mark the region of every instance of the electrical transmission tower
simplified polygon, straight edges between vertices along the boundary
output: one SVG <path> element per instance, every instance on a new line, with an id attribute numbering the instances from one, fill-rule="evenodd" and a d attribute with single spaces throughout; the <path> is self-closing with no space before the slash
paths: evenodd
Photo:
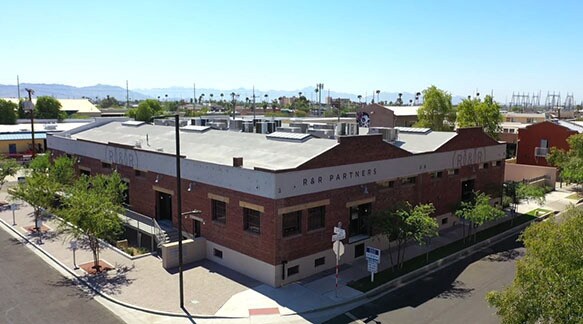
<path id="1" fill-rule="evenodd" d="M 569 94 L 570 93 L 567 93 L 564 104 L 564 109 L 569 111 L 574 110 L 574 109 L 576 105 L 574 98 L 573 93 Z"/>
<path id="2" fill-rule="evenodd" d="M 548 91 L 545 103 L 546 108 L 549 110 L 555 109 L 560 107 L 561 101 L 560 91 L 557 95 L 554 91 L 551 95 Z"/>

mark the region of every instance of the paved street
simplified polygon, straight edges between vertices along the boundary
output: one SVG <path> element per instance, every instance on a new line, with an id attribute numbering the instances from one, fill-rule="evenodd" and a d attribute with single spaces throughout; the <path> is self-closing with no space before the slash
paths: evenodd
<path id="1" fill-rule="evenodd" d="M 359 307 L 350 311 L 354 317 L 366 323 L 500 323 L 493 308 L 489 308 L 484 296 L 488 291 L 500 289 L 512 281 L 515 273 L 515 260 L 524 253 L 524 249 L 515 241 L 517 237 L 513 237 L 471 257 L 444 268 L 418 281 L 403 287 L 371 303 Z M 357 322 L 346 315 L 333 318 L 329 323 L 344 323 Z"/>
<path id="2" fill-rule="evenodd" d="M 92 299 L 71 283 L 32 252 L 3 230 L 0 231 L 0 323 L 14 324 L 39 323 L 123 323 L 119 318 Z"/>

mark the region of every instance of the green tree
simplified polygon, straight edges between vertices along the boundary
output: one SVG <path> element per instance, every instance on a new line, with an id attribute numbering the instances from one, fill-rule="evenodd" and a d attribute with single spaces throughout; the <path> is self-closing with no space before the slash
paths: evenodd
<path id="1" fill-rule="evenodd" d="M 142 121 L 149 121 L 152 117 L 160 114 L 164 111 L 158 100 L 148 99 L 141 102 L 135 111 L 135 120 Z"/>
<path id="2" fill-rule="evenodd" d="M 94 177 L 79 177 L 74 186 L 70 188 L 64 200 L 62 208 L 59 212 L 62 219 L 60 228 L 64 231 L 79 239 L 86 239 L 93 254 L 94 268 L 98 273 L 100 269 L 99 262 L 100 239 L 113 241 L 123 230 L 123 225 L 118 215 L 123 212 L 122 202 L 125 185 L 118 173 L 114 172 L 110 175 L 98 175 Z"/>
<path id="3" fill-rule="evenodd" d="M 497 139 L 501 128 L 500 124 L 504 118 L 501 113 L 499 104 L 494 101 L 492 96 L 487 95 L 483 101 L 476 99 L 464 99 L 457 108 L 457 122 L 459 127 L 474 127 L 478 126 L 484 128 L 484 131 L 493 138 Z"/>
<path id="4" fill-rule="evenodd" d="M 528 227 L 520 238 L 526 249 L 525 256 L 517 262 L 516 275 L 511 285 L 500 291 L 489 292 L 486 297 L 489 304 L 497 309 L 497 314 L 501 317 L 502 323 L 583 323 L 583 317 L 583 248 L 583 211 L 577 208 L 572 208 L 563 213 L 560 221 L 556 218 L 548 221 L 536 223 Z"/>
<path id="5" fill-rule="evenodd" d="M 14 159 L 8 158 L 4 158 L 1 154 L 0 156 L 0 188 L 2 187 L 5 182 L 7 176 L 14 176 L 20 167 L 20 166 Z"/>
<path id="6" fill-rule="evenodd" d="M 101 108 L 119 107 L 119 103 L 118 101 L 115 97 L 111 97 L 108 95 L 107 94 L 106 98 L 102 99 L 99 104 Z"/>
<path id="7" fill-rule="evenodd" d="M 306 97 L 302 95 L 301 96 L 293 101 L 290 107 L 290 109 L 297 110 L 299 110 L 307 114 L 310 110 L 310 104 Z"/>
<path id="8" fill-rule="evenodd" d="M 504 211 L 490 204 L 490 196 L 483 193 L 475 193 L 473 201 L 465 201 L 461 202 L 460 207 L 455 211 L 455 216 L 466 221 L 468 226 L 467 236 L 466 235 L 465 226 L 463 236 L 465 241 L 466 237 L 470 237 L 474 234 L 474 242 L 476 239 L 476 234 L 475 229 L 487 222 L 493 221 L 503 217 L 506 215 Z"/>
<path id="9" fill-rule="evenodd" d="M 28 202 L 34 208 L 34 221 L 36 225 L 41 215 L 41 211 L 44 209 L 50 210 L 54 208 L 56 200 L 59 194 L 66 191 L 69 186 L 74 182 L 74 174 L 73 161 L 64 155 L 57 158 L 51 163 L 48 154 L 37 156 L 29 165 L 30 170 L 24 183 L 20 183 L 13 189 L 9 193 L 14 197 Z"/>
<path id="10" fill-rule="evenodd" d="M 63 120 L 66 114 L 60 110 L 62 106 L 58 100 L 53 97 L 47 96 L 42 96 L 37 98 L 35 109 L 35 118 L 42 119 L 54 119 Z"/>
<path id="11" fill-rule="evenodd" d="M 0 99 L 0 124 L 16 124 L 17 114 L 18 105 L 10 101 Z"/>
<path id="12" fill-rule="evenodd" d="M 452 98 L 451 94 L 432 85 L 432 86 L 424 90 L 423 91 L 423 95 L 424 101 L 422 106 L 418 110 L 418 121 L 415 125 L 415 127 L 423 127 L 430 128 L 434 131 L 449 131 L 453 129 L 456 121 L 456 115 L 451 102 Z"/>
<path id="13" fill-rule="evenodd" d="M 438 225 L 436 220 L 431 216 L 435 210 L 433 204 L 421 204 L 413 207 L 408 201 L 403 207 L 395 210 L 387 210 L 376 213 L 372 216 L 372 225 L 376 233 L 387 238 L 388 240 L 396 243 L 396 259 L 393 258 L 393 251 L 389 247 L 389 257 L 392 268 L 396 267 L 402 267 L 405 256 L 405 247 L 408 242 L 412 240 L 421 245 L 425 243 L 427 239 L 438 235 Z"/>
<path id="14" fill-rule="evenodd" d="M 583 184 L 583 133 L 570 136 L 567 140 L 570 149 L 566 151 L 552 147 L 547 160 L 551 165 L 559 168 L 561 180 L 563 180 L 569 183 Z"/>

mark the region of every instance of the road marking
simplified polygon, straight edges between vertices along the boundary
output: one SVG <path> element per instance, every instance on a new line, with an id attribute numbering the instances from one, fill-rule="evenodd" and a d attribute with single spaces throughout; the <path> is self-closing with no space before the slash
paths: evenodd
<path id="1" fill-rule="evenodd" d="M 345 315 L 355 322 L 355 323 L 360 324 L 365 324 L 365 322 L 364 322 L 349 312 L 347 312 L 343 314 Z"/>

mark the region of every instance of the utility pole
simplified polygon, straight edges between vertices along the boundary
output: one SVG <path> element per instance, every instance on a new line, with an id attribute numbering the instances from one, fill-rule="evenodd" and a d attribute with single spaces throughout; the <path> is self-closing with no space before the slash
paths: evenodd
<path id="1" fill-rule="evenodd" d="M 318 99 L 319 103 L 318 116 L 322 117 L 321 116 L 322 114 L 321 99 L 322 91 L 324 87 L 324 85 L 323 83 L 319 83 L 317 84 L 318 94 Z"/>
<path id="2" fill-rule="evenodd" d="M 252 99 L 253 99 L 252 103 L 253 117 L 253 126 L 255 126 L 256 119 L 255 104 L 255 90 L 253 85 L 253 92 Z"/>
<path id="3" fill-rule="evenodd" d="M 34 107 L 32 101 L 32 95 L 34 92 L 34 90 L 26 88 L 25 90 L 28 92 L 28 100 L 29 98 L 28 105 L 28 109 L 30 109 L 31 119 L 31 125 L 32 145 L 32 158 L 34 159 L 36 155 L 35 137 L 34 130 Z"/>
<path id="4" fill-rule="evenodd" d="M 19 77 L 17 74 L 17 91 L 18 103 L 20 106 L 20 98 L 21 100 L 20 92 L 20 88 Z"/>
<path id="5" fill-rule="evenodd" d="M 196 105 L 196 86 L 194 82 L 193 85 L 193 110 Z"/>
<path id="6" fill-rule="evenodd" d="M 128 80 L 126 80 L 126 109 L 129 109 L 129 89 Z"/>

